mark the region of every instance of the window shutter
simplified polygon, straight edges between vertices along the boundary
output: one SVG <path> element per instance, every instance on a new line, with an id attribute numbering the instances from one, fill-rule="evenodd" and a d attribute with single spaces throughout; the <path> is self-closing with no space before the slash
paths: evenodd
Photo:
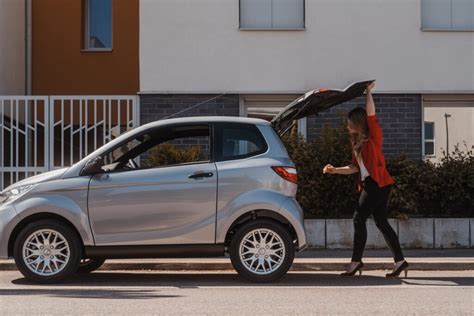
<path id="1" fill-rule="evenodd" d="M 451 1 L 441 0 L 422 0 L 421 5 L 421 11 L 422 29 L 451 29 Z"/>
<path id="2" fill-rule="evenodd" d="M 273 0 L 272 12 L 273 18 L 273 28 L 304 28 L 304 0 Z"/>
<path id="3" fill-rule="evenodd" d="M 272 0 L 240 0 L 240 28 L 272 28 L 272 15 L 271 17 Z"/>
<path id="4" fill-rule="evenodd" d="M 474 0 L 421 0 L 421 15 L 422 29 L 431 30 L 429 29 L 440 30 L 474 30 Z"/>
<path id="5" fill-rule="evenodd" d="M 467 30 L 474 29 L 474 0 L 452 0 L 452 29 L 460 29 Z"/>

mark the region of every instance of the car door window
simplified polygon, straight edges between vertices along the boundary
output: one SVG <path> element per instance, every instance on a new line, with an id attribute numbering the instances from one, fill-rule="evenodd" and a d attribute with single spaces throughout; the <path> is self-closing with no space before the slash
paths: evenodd
<path id="1" fill-rule="evenodd" d="M 230 160 L 246 158 L 266 152 L 268 147 L 262 135 L 256 126 L 247 124 L 223 124 L 219 126 L 217 136 L 219 145 L 217 149 L 217 155 L 221 161 L 224 160 Z"/>
<path id="2" fill-rule="evenodd" d="M 106 165 L 103 169 L 113 171 L 136 169 L 156 168 L 175 165 L 209 162 L 211 158 L 210 129 L 208 125 L 185 125 L 154 129 L 142 134 L 117 147 L 104 156 L 104 161 Z"/>
<path id="3" fill-rule="evenodd" d="M 209 126 L 203 127 L 184 127 L 180 129 L 174 129 L 172 138 L 159 143 L 140 154 L 140 163 L 143 168 L 156 168 L 165 166 L 194 163 L 207 162 L 211 160 L 210 149 L 210 143 Z"/>

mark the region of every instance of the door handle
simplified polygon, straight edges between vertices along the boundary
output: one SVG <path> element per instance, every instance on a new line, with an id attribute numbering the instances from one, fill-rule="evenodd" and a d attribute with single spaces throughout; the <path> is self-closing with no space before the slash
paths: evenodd
<path id="1" fill-rule="evenodd" d="M 211 172 L 197 172 L 193 174 L 188 176 L 188 178 L 192 179 L 196 179 L 208 177 L 212 177 L 213 175 L 213 173 Z"/>

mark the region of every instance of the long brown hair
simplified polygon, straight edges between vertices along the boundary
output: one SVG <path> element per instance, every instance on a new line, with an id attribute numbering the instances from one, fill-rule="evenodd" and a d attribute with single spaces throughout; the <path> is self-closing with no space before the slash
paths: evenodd
<path id="1" fill-rule="evenodd" d="M 369 129 L 367 121 L 367 113 L 365 109 L 361 107 L 357 107 L 349 112 L 347 120 L 350 125 L 352 129 L 357 131 L 350 133 L 350 137 L 352 146 L 357 155 L 359 155 L 365 142 L 369 139 Z"/>

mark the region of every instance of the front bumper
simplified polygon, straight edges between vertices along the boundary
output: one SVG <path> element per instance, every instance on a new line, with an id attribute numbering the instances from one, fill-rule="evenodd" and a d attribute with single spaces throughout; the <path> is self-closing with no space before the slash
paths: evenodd
<path id="1" fill-rule="evenodd" d="M 8 243 L 13 230 L 20 221 L 20 219 L 16 212 L 15 208 L 12 204 L 0 205 L 0 259 L 8 259 Z"/>

